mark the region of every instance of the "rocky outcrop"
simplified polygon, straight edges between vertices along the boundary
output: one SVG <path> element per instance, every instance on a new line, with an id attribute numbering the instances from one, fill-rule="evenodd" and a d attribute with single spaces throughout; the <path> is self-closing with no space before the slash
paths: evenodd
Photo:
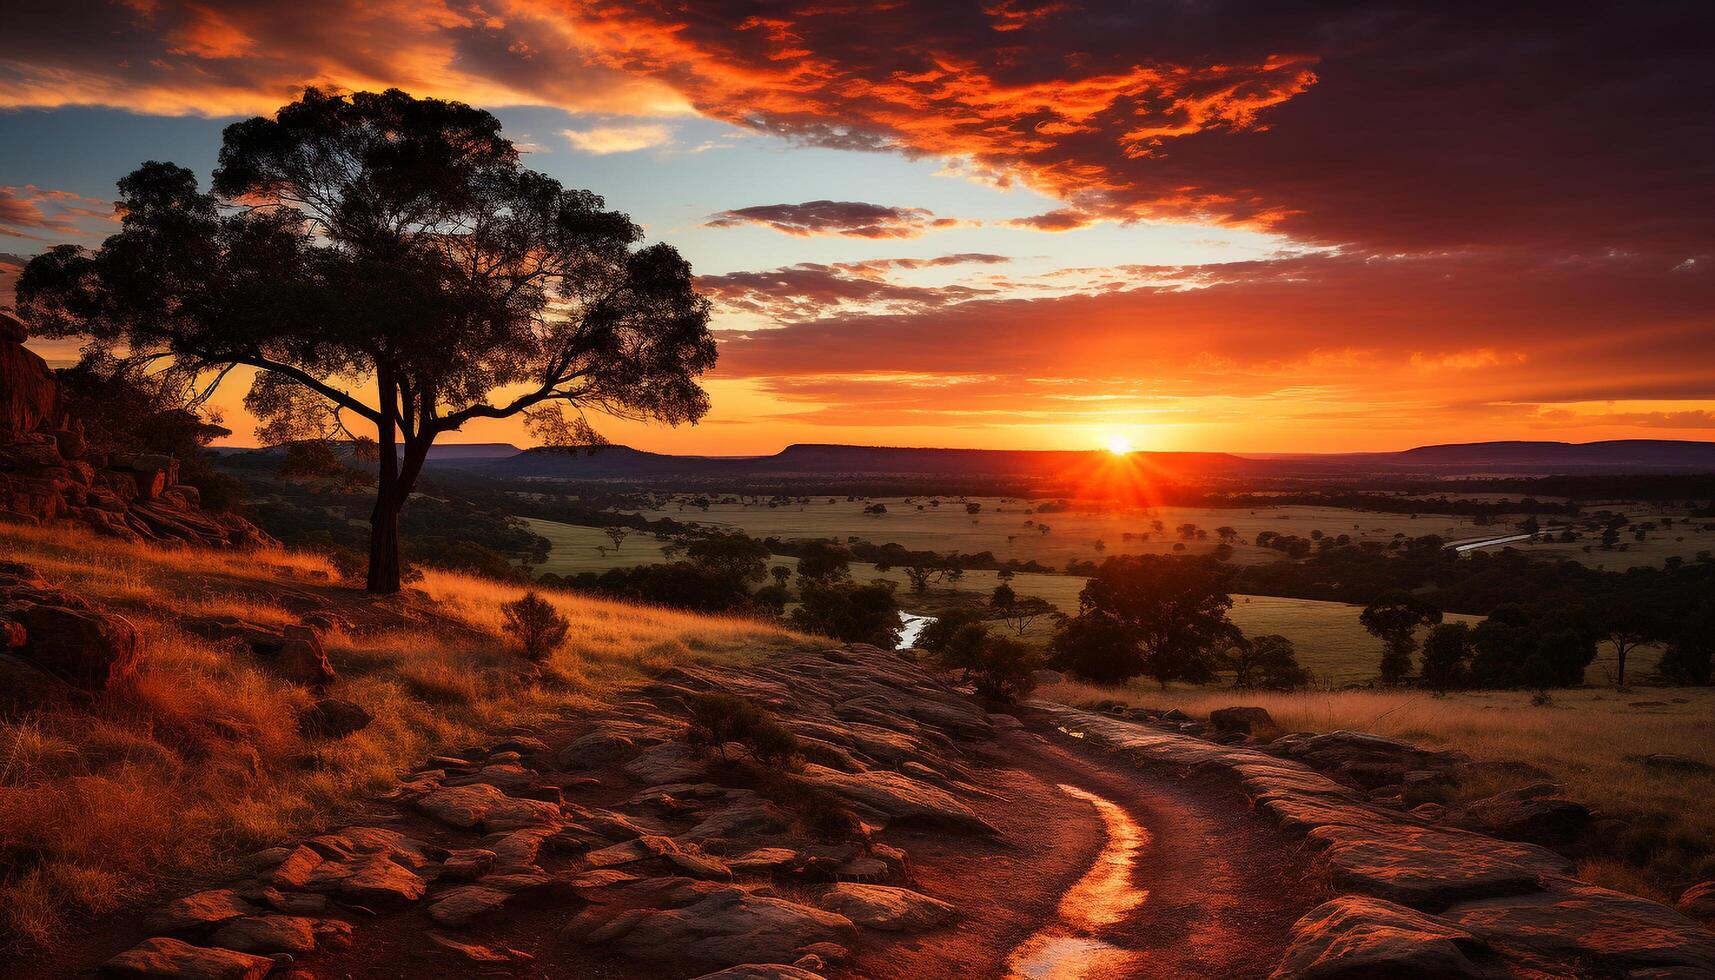
<path id="1" fill-rule="evenodd" d="M 986 714 L 893 651 L 857 646 L 786 654 L 739 667 L 680 667 L 550 741 L 521 732 L 486 747 L 433 757 L 404 778 L 384 821 L 435 825 L 423 835 L 377 826 L 356 826 L 254 854 L 250 879 L 170 903 L 151 923 L 161 934 L 115 963 L 166 964 L 170 953 L 188 970 L 238 968 L 254 953 L 288 954 L 311 968 L 317 952 L 350 933 L 349 911 L 383 929 L 410 930 L 433 924 L 426 941 L 459 964 L 518 965 L 531 956 L 482 933 L 534 908 L 558 914 L 564 936 L 639 961 L 650 975 L 817 978 L 859 943 L 946 927 L 958 910 L 914 884 L 905 852 L 874 839 L 891 822 L 925 822 L 985 838 L 992 830 L 956 796 L 959 780 L 971 778 L 960 744 L 993 730 Z M 813 732 L 823 762 L 764 768 L 686 751 L 687 698 L 708 690 L 740 695 L 766 706 L 795 731 Z M 862 713 L 863 722 L 840 721 L 841 711 Z"/>
<path id="2" fill-rule="evenodd" d="M 1422 772 L 1471 764 L 1464 754 L 1427 751 L 1395 740 L 1351 732 L 1286 735 L 1268 747 L 1286 758 L 1250 747 L 1230 746 L 1038 700 L 1029 705 L 1049 714 L 1059 725 L 1143 763 L 1203 767 L 1232 773 L 1256 806 L 1286 829 L 1303 834 L 1336 888 L 1350 893 L 1302 917 L 1276 978 L 1563 976 L 1705 977 L 1715 975 L 1715 934 L 1668 906 L 1577 881 L 1570 861 L 1545 848 L 1443 826 L 1395 808 L 1376 805 L 1351 783 L 1371 782 L 1379 771 Z M 1547 798 L 1525 792 L 1513 802 Z"/>
<path id="3" fill-rule="evenodd" d="M 22 345 L 28 334 L 23 322 L 0 310 L 0 523 L 31 525 L 74 524 L 126 541 L 174 542 L 215 547 L 249 547 L 277 543 L 264 532 L 240 518 L 203 512 L 197 488 L 179 483 L 178 461 L 171 456 L 127 451 L 125 447 L 91 445 L 79 420 L 67 416 L 58 385 L 43 359 Z"/>

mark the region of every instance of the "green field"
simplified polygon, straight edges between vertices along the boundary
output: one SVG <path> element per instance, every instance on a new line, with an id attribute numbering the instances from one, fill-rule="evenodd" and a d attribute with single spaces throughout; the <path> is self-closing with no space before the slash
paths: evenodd
<path id="1" fill-rule="evenodd" d="M 863 501 L 827 503 L 824 498 L 807 506 L 712 505 L 707 515 L 694 508 L 643 512 L 650 518 L 667 517 L 743 530 L 754 536 L 793 538 L 858 536 L 873 542 L 894 542 L 921 550 L 995 551 L 998 556 L 1063 564 L 1066 557 L 1097 559 L 1115 554 L 1171 552 L 1173 542 L 1156 533 L 1128 545 L 1118 536 L 1125 529 L 1151 530 L 1152 520 L 1162 520 L 1170 539 L 1176 524 L 1195 523 L 1207 529 L 1227 524 L 1247 540 L 1263 529 L 1307 536 L 1310 530 L 1389 539 L 1398 530 L 1410 534 L 1438 533 L 1449 538 L 1493 535 L 1500 531 L 1440 516 L 1381 515 L 1336 509 L 1292 507 L 1246 511 L 1170 508 L 1122 513 L 1097 511 L 1026 515 L 1024 502 L 985 499 L 974 524 L 960 501 L 922 510 L 888 497 L 889 513 L 879 518 L 862 515 Z M 1360 606 L 1281 597 L 1235 595 L 1230 619 L 1249 636 L 1275 632 L 1294 641 L 1301 662 L 1320 686 L 1336 688 L 1375 680 L 1380 643 L 1357 623 Z M 532 529 L 554 543 L 549 559 L 538 570 L 566 575 L 663 561 L 662 543 L 649 534 L 634 533 L 616 550 L 601 529 L 526 518 Z M 1009 584 L 1020 595 L 1042 598 L 1068 614 L 1075 613 L 1084 578 L 1060 574 L 1017 573 Z M 1701 546 L 1710 546 L 1715 536 L 1688 526 L 1654 534 L 1651 541 L 1627 551 L 1584 553 L 1575 545 L 1533 545 L 1587 561 L 1666 557 L 1673 536 L 1697 537 Z M 861 581 L 882 578 L 898 584 L 903 607 L 913 612 L 915 599 L 901 569 L 878 573 L 871 564 L 853 564 L 852 576 Z M 993 570 L 971 570 L 954 586 L 960 591 L 986 597 L 1000 581 Z M 1614 659 L 1605 643 L 1587 673 L 1588 683 L 1602 685 L 1613 675 Z M 1050 535 L 1016 535 L 1009 552 L 1007 538 L 1027 518 L 1052 523 Z M 1030 625 L 1022 638 L 1045 645 L 1055 627 L 1046 615 Z M 1279 552 L 1243 544 L 1235 549 L 1235 560 L 1280 560 Z M 1635 654 L 1630 666 L 1642 678 L 1654 666 L 1660 652 L 1647 648 Z M 1102 536 L 1110 543 L 1105 552 L 1076 548 L 1072 533 L 1091 542 Z M 1213 540 L 1187 544 L 1191 554 L 1212 550 Z M 796 567 L 794 557 L 775 555 L 770 563 Z M 1449 614 L 1446 620 L 1475 622 L 1477 617 Z"/>
<path id="2" fill-rule="evenodd" d="M 679 503 L 640 512 L 651 519 L 665 517 L 744 531 L 754 537 L 860 539 L 879 544 L 893 542 L 914 550 L 990 552 L 1000 560 L 1036 561 L 1059 570 L 1070 560 L 1096 560 L 1115 555 L 1211 553 L 1219 543 L 1214 529 L 1225 526 L 1238 532 L 1232 560 L 1244 564 L 1280 560 L 1281 552 L 1251 544 L 1262 530 L 1305 537 L 1318 530 L 1329 536 L 1348 535 L 1355 540 L 1391 541 L 1397 533 L 1409 536 L 1438 535 L 1449 541 L 1500 536 L 1512 529 L 1507 522 L 1479 525 L 1472 518 L 1433 514 L 1417 515 L 1383 514 L 1338 508 L 1293 506 L 1249 509 L 1167 507 L 1119 509 L 1078 506 L 1060 513 L 1034 512 L 1044 502 L 1005 498 L 968 498 L 982 507 L 977 515 L 966 514 L 965 498 L 868 498 L 852 501 L 819 497 L 807 504 L 715 503 L 706 511 Z M 1511 547 L 1574 559 L 1598 568 L 1619 569 L 1640 565 L 1660 565 L 1671 555 L 1692 560 L 1699 551 L 1715 549 L 1715 520 L 1684 518 L 1684 512 L 1615 504 L 1611 507 L 1644 522 L 1673 517 L 1676 527 L 1651 531 L 1641 544 L 1623 532 L 1621 551 L 1582 550 L 1598 538 L 1591 532 L 1575 543 L 1517 543 Z M 1208 534 L 1202 540 L 1182 538 L 1176 531 L 1181 524 L 1193 524 Z M 884 503 L 887 514 L 867 516 L 862 509 L 872 503 Z"/>

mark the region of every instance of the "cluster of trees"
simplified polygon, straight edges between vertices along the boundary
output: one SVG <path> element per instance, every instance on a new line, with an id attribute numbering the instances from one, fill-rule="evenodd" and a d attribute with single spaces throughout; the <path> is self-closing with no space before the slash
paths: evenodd
<path id="1" fill-rule="evenodd" d="M 1170 682 L 1209 684 L 1221 670 L 1231 670 L 1239 687 L 1293 688 L 1308 681 L 1290 641 L 1278 635 L 1247 637 L 1228 620 L 1232 599 L 1223 587 L 1220 568 L 1216 563 L 1158 556 L 1125 556 L 1107 559 L 1080 592 L 1079 614 L 1065 620 L 1049 646 L 1049 666 L 1095 682 L 1116 683 L 1146 675 L 1165 687 Z"/>

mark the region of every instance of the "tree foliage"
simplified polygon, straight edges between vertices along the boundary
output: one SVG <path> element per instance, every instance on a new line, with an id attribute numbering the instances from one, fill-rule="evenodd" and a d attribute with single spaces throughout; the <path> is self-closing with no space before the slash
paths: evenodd
<path id="1" fill-rule="evenodd" d="M 1217 654 L 1239 635 L 1226 616 L 1232 602 L 1208 564 L 1155 556 L 1122 556 L 1105 560 L 1080 593 L 1080 614 L 1068 622 L 1054 641 L 1053 660 L 1070 672 L 1095 679 L 1123 679 L 1143 672 L 1164 686 L 1170 682 L 1204 683 L 1213 678 Z"/>
<path id="2" fill-rule="evenodd" d="M 19 308 L 43 336 L 87 335 L 96 349 L 171 360 L 180 370 L 219 377 L 237 365 L 258 369 L 246 401 L 269 441 L 353 435 L 352 425 L 373 430 L 380 451 L 368 588 L 385 593 L 399 588 L 398 517 L 435 439 L 472 421 L 526 414 L 538 432 L 562 439 L 588 434 L 582 411 L 672 423 L 695 422 L 708 408 L 697 378 L 716 361 L 706 301 L 694 291 L 689 265 L 665 243 L 640 248 L 641 229 L 597 197 L 525 168 L 493 115 L 460 103 L 412 97 L 396 90 L 338 95 L 312 89 L 270 118 L 256 117 L 227 127 L 211 192 L 202 192 L 192 171 L 169 163 L 147 162 L 119 182 L 122 228 L 93 253 L 62 245 L 30 261 L 18 284 Z"/>

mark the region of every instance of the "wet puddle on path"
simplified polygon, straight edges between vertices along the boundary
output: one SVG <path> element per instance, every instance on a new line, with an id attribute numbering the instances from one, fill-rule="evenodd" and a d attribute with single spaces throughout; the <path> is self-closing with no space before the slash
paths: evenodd
<path id="1" fill-rule="evenodd" d="M 1128 968 L 1138 955 L 1099 939 L 1099 931 L 1120 922 L 1147 899 L 1148 891 L 1135 886 L 1132 879 L 1135 858 L 1150 841 L 1149 833 L 1115 803 L 1074 786 L 1060 784 L 1058 790 L 1095 807 L 1103 821 L 1108 841 L 1086 874 L 1061 898 L 1058 920 L 1044 927 L 1014 950 L 1008 961 L 1008 980 L 1087 980 L 1134 975 Z"/>

